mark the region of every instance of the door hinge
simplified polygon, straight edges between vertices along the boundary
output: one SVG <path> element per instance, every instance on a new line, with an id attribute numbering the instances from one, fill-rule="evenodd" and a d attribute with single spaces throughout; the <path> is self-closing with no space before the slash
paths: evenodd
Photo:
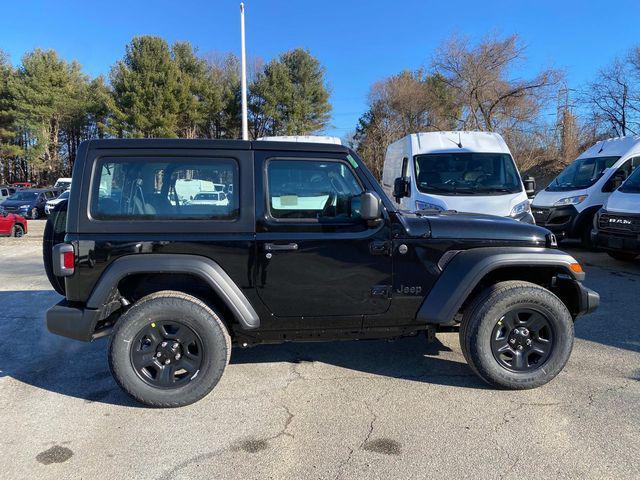
<path id="1" fill-rule="evenodd" d="M 373 255 L 391 255 L 391 241 L 372 241 L 370 244 L 370 253 Z"/>
<path id="2" fill-rule="evenodd" d="M 389 298 L 390 296 L 391 286 L 387 285 L 376 285 L 371 288 L 371 296 L 375 298 Z"/>

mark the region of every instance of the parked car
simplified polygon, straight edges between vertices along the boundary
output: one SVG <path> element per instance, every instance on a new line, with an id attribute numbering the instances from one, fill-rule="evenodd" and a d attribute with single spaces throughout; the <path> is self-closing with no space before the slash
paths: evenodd
<path id="1" fill-rule="evenodd" d="M 187 205 L 204 205 L 208 204 L 215 205 L 224 206 L 228 205 L 229 201 L 226 194 L 221 191 L 219 192 L 201 192 L 195 195 L 193 199 L 186 202 Z"/>
<path id="2" fill-rule="evenodd" d="M 37 219 L 45 215 L 45 205 L 47 201 L 55 198 L 55 194 L 53 190 L 47 189 L 25 189 L 18 190 L 1 204 L 9 213 L 16 213 L 26 218 Z"/>
<path id="3" fill-rule="evenodd" d="M 0 204 L 15 192 L 17 190 L 13 187 L 7 186 L 0 186 Z"/>
<path id="4" fill-rule="evenodd" d="M 54 190 L 58 192 L 61 193 L 69 189 L 70 188 L 72 179 L 70 178 L 60 177 L 62 178 L 58 178 L 53 187 L 53 191 Z"/>
<path id="5" fill-rule="evenodd" d="M 532 209 L 536 223 L 554 232 L 559 240 L 566 238 L 576 238 L 581 240 L 584 246 L 592 246 L 591 231 L 595 214 L 603 206 L 607 199 L 629 176 L 640 164 L 640 136 L 627 136 L 605 140 L 597 143 L 583 153 L 557 176 L 545 189 L 537 194 L 532 203 Z"/>
<path id="6" fill-rule="evenodd" d="M 399 209 L 385 194 L 358 154 L 343 145 L 312 143 L 217 140 L 127 140 L 84 141 L 78 150 L 69 202 L 57 207 L 47 222 L 44 255 L 45 269 L 52 272 L 54 288 L 66 297 L 46 313 L 47 326 L 50 332 L 85 341 L 109 335 L 108 362 L 118 384 L 136 400 L 154 407 L 176 407 L 199 401 L 215 387 L 229 361 L 232 345 L 240 348 L 263 343 L 312 340 L 390 338 L 460 328 L 461 351 L 481 379 L 498 388 L 525 389 L 546 384 L 564 368 L 572 350 L 575 319 L 597 307 L 600 297 L 582 284 L 585 275 L 575 258 L 556 249 L 553 234 L 541 227 L 494 216 L 430 211 L 414 213 Z M 215 181 L 221 176 L 236 187 L 227 204 L 184 204 L 170 199 L 179 178 Z"/>
<path id="7" fill-rule="evenodd" d="M 46 202 L 44 209 L 47 216 L 50 215 L 51 212 L 55 206 L 59 204 L 63 201 L 68 200 L 70 192 L 70 190 L 66 190 L 57 197 L 53 199 Z"/>
<path id="8" fill-rule="evenodd" d="M 29 182 L 16 182 L 12 184 L 13 187 L 17 189 L 31 189 L 36 187 L 36 184 Z"/>
<path id="9" fill-rule="evenodd" d="M 621 186 L 609 196 L 603 207 L 596 215 L 593 226 L 592 237 L 594 245 L 605 250 L 613 258 L 623 261 L 632 261 L 640 255 L 640 168 L 637 168 Z"/>
<path id="10" fill-rule="evenodd" d="M 507 145 L 499 134 L 490 132 L 451 131 L 410 134 L 388 146 L 384 162 L 382 183 L 386 193 L 395 200 L 398 206 L 411 211 L 428 210 L 453 210 L 461 212 L 480 213 L 512 218 L 527 223 L 533 223 L 528 195 Z"/>
<path id="11" fill-rule="evenodd" d="M 0 205 L 0 236 L 8 236 L 21 237 L 27 233 L 28 229 L 27 224 L 27 220 L 21 216 L 14 213 L 9 212 Z"/>

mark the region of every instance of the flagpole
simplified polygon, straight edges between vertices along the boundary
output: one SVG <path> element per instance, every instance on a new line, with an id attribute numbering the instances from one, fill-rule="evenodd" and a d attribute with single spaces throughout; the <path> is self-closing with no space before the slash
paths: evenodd
<path id="1" fill-rule="evenodd" d="M 240 3 L 241 38 L 241 78 L 242 124 L 242 140 L 249 140 L 248 131 L 248 122 L 247 99 L 247 90 L 246 67 L 245 31 L 244 8 L 244 3 Z"/>

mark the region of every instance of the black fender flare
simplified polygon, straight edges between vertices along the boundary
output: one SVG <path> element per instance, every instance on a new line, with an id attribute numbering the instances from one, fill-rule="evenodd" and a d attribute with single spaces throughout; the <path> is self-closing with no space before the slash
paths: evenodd
<path id="1" fill-rule="evenodd" d="M 435 284 L 426 297 L 418 311 L 416 319 L 421 323 L 447 325 L 453 324 L 455 316 L 478 283 L 490 272 L 503 267 L 557 267 L 578 282 L 584 280 L 584 273 L 577 273 L 570 270 L 570 265 L 577 262 L 572 256 L 559 250 L 533 247 L 486 247 L 472 249 L 458 252 L 445 266 Z"/>
<path id="2" fill-rule="evenodd" d="M 120 280 L 129 275 L 143 273 L 177 273 L 194 275 L 207 282 L 210 286 L 221 298 L 237 319 L 243 329 L 250 330 L 258 328 L 260 324 L 259 316 L 247 298 L 241 290 L 218 263 L 209 258 L 196 255 L 170 254 L 140 254 L 126 256 L 118 258 L 109 265 L 94 287 L 86 305 L 87 309 L 100 309 L 107 303 L 114 293 Z"/>

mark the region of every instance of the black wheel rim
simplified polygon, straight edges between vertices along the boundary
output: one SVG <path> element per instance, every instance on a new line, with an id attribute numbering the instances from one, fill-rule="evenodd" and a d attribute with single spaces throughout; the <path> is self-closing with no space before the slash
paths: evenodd
<path id="1" fill-rule="evenodd" d="M 19 238 L 23 236 L 23 230 L 21 227 L 17 226 L 15 227 L 14 236 L 17 238 Z"/>
<path id="2" fill-rule="evenodd" d="M 201 339 L 195 331 L 179 321 L 159 321 L 150 323 L 138 333 L 134 340 L 130 351 L 132 364 L 136 372 L 141 379 L 153 387 L 167 389 L 181 387 L 196 378 L 202 366 L 204 353 Z"/>
<path id="3" fill-rule="evenodd" d="M 552 325 L 547 316 L 541 312 L 532 308 L 519 307 L 508 312 L 497 322 L 492 332 L 491 347 L 494 357 L 501 366 L 509 371 L 520 372 L 529 372 L 541 368 L 548 360 L 553 350 L 555 338 Z"/>

